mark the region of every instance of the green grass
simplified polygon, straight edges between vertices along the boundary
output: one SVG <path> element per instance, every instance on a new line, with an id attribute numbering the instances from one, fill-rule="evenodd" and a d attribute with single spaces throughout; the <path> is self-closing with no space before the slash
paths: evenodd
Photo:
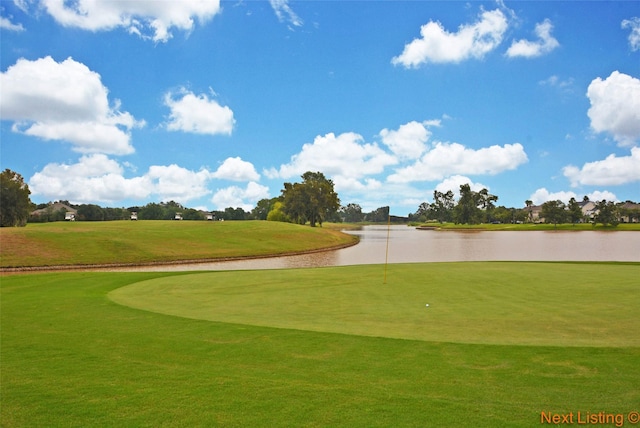
<path id="1" fill-rule="evenodd" d="M 388 267 L 386 285 L 382 268 L 363 266 L 295 270 L 197 273 L 176 278 L 169 277 L 140 282 L 113 291 L 109 296 L 116 302 L 133 307 L 166 314 L 214 321 L 392 338 L 475 343 L 575 346 L 640 346 L 640 302 L 631 304 L 639 295 L 640 264 L 532 263 L 473 263 L 393 264 Z"/>
<path id="2" fill-rule="evenodd" d="M 640 223 L 621 223 L 616 226 L 604 226 L 601 224 L 593 225 L 590 223 L 566 224 L 552 224 L 540 223 L 538 224 L 534 223 L 512 224 L 508 223 L 494 224 L 464 224 L 444 223 L 431 222 L 423 224 L 416 224 L 416 226 L 436 227 L 442 229 L 458 230 L 463 229 L 485 230 L 494 231 L 537 231 L 546 230 L 579 231 L 640 231 Z"/>
<path id="3" fill-rule="evenodd" d="M 383 266 L 367 266 L 258 272 L 176 273 L 74 273 L 24 274 L 1 277 L 1 389 L 0 426 L 183 426 L 319 426 L 372 427 L 381 426 L 539 426 L 541 412 L 590 412 L 629 413 L 640 403 L 640 348 L 637 340 L 639 307 L 637 281 L 640 264 L 536 263 L 447 263 L 389 266 L 387 285 L 382 283 Z M 134 301 L 146 300 L 139 287 L 149 287 L 161 296 L 190 297 L 192 316 L 203 318 L 198 302 L 210 310 L 232 309 L 215 321 L 156 313 L 116 304 L 111 298 L 126 295 Z M 564 321 L 553 328 L 567 334 L 567 346 L 525 345 L 535 327 L 512 326 L 509 319 L 528 319 L 539 327 L 548 315 Z M 438 325 L 437 337 L 402 339 L 409 325 L 416 324 L 412 306 Z M 448 328 L 446 324 L 466 321 L 466 326 L 497 330 L 486 341 L 504 344 L 480 344 L 459 328 Z M 478 299 L 492 308 L 505 307 L 482 318 Z M 548 303 L 529 310 L 529 298 Z M 172 305 L 162 298 L 156 311 Z M 228 319 L 236 310 L 242 312 L 234 323 Z M 367 331 L 353 331 L 360 321 Z M 291 310 L 299 303 L 306 311 Z M 252 310 L 241 308 L 249 300 Z"/>
<path id="4" fill-rule="evenodd" d="M 274 255 L 301 252 L 323 248 L 331 248 L 355 243 L 355 237 L 334 230 L 276 222 L 257 221 L 217 222 L 191 221 L 112 221 L 108 222 L 65 222 L 30 224 L 23 228 L 0 228 L 0 268 L 19 267 L 87 265 L 98 264 L 130 264 Z"/>

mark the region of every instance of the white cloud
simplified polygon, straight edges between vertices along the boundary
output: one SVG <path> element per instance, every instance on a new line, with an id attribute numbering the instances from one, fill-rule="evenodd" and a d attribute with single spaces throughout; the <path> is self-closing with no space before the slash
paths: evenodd
<path id="1" fill-rule="evenodd" d="M 618 157 L 613 154 L 610 155 L 603 160 L 586 163 L 580 168 L 570 165 L 563 168 L 563 173 L 570 181 L 572 187 L 583 185 L 622 185 L 635 182 L 640 180 L 640 147 L 632 147 L 630 156 L 622 156 Z"/>
<path id="2" fill-rule="evenodd" d="M 591 106 L 588 112 L 593 130 L 597 132 L 610 132 L 620 146 L 633 146 L 640 137 L 640 79 L 615 71 L 605 80 L 597 78 L 592 81 L 587 90 L 587 95 L 590 100 Z"/>
<path id="3" fill-rule="evenodd" d="M 622 21 L 621 25 L 623 29 L 629 28 L 631 31 L 628 38 L 630 47 L 632 51 L 640 50 L 640 17 L 634 17 L 630 19 Z"/>
<path id="4" fill-rule="evenodd" d="M 551 35 L 551 33 L 553 26 L 549 19 L 545 19 L 543 22 L 536 25 L 535 30 L 538 40 L 534 41 L 523 40 L 514 41 L 505 54 L 509 57 L 523 57 L 528 58 L 537 57 L 550 52 L 560 46 L 559 42 Z"/>
<path id="5" fill-rule="evenodd" d="M 529 161 L 522 145 L 518 143 L 501 146 L 495 145 L 477 150 L 471 149 L 457 143 L 446 143 L 438 142 L 432 149 L 423 155 L 421 159 L 412 165 L 397 169 L 395 173 L 388 177 L 388 181 L 395 182 L 429 181 L 440 180 L 448 176 L 456 174 L 481 175 L 481 174 L 494 175 L 507 170 L 512 170 Z"/>
<path id="6" fill-rule="evenodd" d="M 298 16 L 291 8 L 288 0 L 270 0 L 270 3 L 280 22 L 289 22 L 293 25 L 298 27 L 303 25 L 303 22 Z"/>
<path id="7" fill-rule="evenodd" d="M 546 202 L 559 200 L 567 205 L 572 197 L 577 201 L 582 201 L 582 197 L 579 197 L 574 191 L 568 191 L 550 192 L 545 188 L 539 188 L 529 198 L 533 203 L 535 205 L 540 205 Z M 592 201 L 599 201 L 603 200 L 614 201 L 614 202 L 618 200 L 615 194 L 607 190 L 603 191 L 594 191 L 585 195 Z"/>
<path id="8" fill-rule="evenodd" d="M 503 36 L 508 26 L 507 19 L 501 10 L 497 9 L 493 11 L 483 11 L 480 15 L 480 19 L 473 24 L 461 25 L 456 33 L 452 33 L 445 30 L 440 22 L 431 21 L 421 27 L 421 37 L 405 45 L 402 54 L 392 59 L 394 65 L 400 64 L 407 68 L 416 67 L 423 63 L 456 63 L 471 58 L 481 59 L 488 53 L 493 50 L 502 42 Z"/>
<path id="9" fill-rule="evenodd" d="M 260 176 L 256 171 L 254 166 L 252 163 L 244 161 L 239 157 L 235 157 L 233 158 L 227 158 L 212 176 L 215 178 L 236 181 L 255 181 L 259 180 Z"/>
<path id="10" fill-rule="evenodd" d="M 0 29 L 2 29 L 10 31 L 20 32 L 24 31 L 24 27 L 20 24 L 14 24 L 10 19 L 3 16 L 0 16 Z"/>
<path id="11" fill-rule="evenodd" d="M 121 27 L 126 29 L 129 33 L 152 39 L 157 42 L 167 42 L 172 36 L 170 29 L 174 28 L 189 32 L 194 28 L 194 19 L 204 23 L 220 12 L 220 0 L 143 1 L 112 1 L 78 0 L 71 2 L 64 0 L 41 0 L 45 10 L 59 23 L 64 26 L 93 31 L 110 30 Z"/>
<path id="12" fill-rule="evenodd" d="M 249 182 L 244 189 L 237 186 L 231 186 L 227 188 L 218 190 L 214 195 L 211 201 L 215 204 L 216 209 L 221 210 L 230 207 L 237 208 L 239 207 L 246 211 L 249 211 L 254 208 L 257 202 L 262 199 L 269 198 L 269 189 L 265 186 L 259 184 L 255 182 Z"/>
<path id="13" fill-rule="evenodd" d="M 41 196 L 46 199 L 66 199 L 76 203 L 110 203 L 126 200 L 145 200 L 153 196 L 161 201 L 173 200 L 177 202 L 184 203 L 211 193 L 206 185 L 213 175 L 205 169 L 198 171 L 192 171 L 173 164 L 168 166 L 151 166 L 144 175 L 131 178 L 124 178 L 124 169 L 121 164 L 103 154 L 83 155 L 76 164 L 64 164 L 50 163 L 39 172 L 33 175 L 29 181 L 30 190 L 35 195 Z"/>
<path id="14" fill-rule="evenodd" d="M 279 170 L 272 169 L 264 173 L 271 178 L 289 178 L 302 175 L 307 171 L 319 171 L 335 179 L 339 176 L 348 179 L 359 179 L 369 175 L 381 173 L 387 165 L 397 164 L 397 159 L 387 153 L 375 144 L 363 143 L 363 137 L 356 133 L 348 132 L 337 136 L 333 133 L 329 133 L 323 136 L 317 136 L 312 143 L 304 144 L 301 152 L 293 156 L 290 163 L 281 166 Z"/>
<path id="15" fill-rule="evenodd" d="M 164 102 L 171 110 L 169 120 L 166 125 L 168 130 L 212 135 L 219 134 L 231 135 L 235 121 L 232 110 L 226 106 L 221 106 L 214 100 L 210 100 L 206 94 L 196 95 L 183 89 L 180 92 L 181 97 L 174 99 L 174 94 L 170 93 L 165 94 Z"/>
<path id="16" fill-rule="evenodd" d="M 29 3 L 30 2 L 34 0 L 13 0 L 13 3 L 21 10 L 26 13 L 28 13 Z"/>
<path id="17" fill-rule="evenodd" d="M 109 106 L 108 89 L 102 84 L 100 75 L 92 71 L 85 65 L 69 58 L 59 63 L 48 56 L 34 61 L 20 59 L 0 75 L 0 85 L 3 91 L 0 100 L 0 115 L 2 119 L 14 121 L 12 130 L 47 140 L 69 141 L 76 152 L 86 153 L 129 154 L 135 151 L 130 142 L 130 129 L 144 125 L 144 121 L 136 121 L 131 114 L 119 111 L 119 100 L 115 101 L 114 106 Z"/>
<path id="18" fill-rule="evenodd" d="M 557 88 L 564 93 L 568 93 L 573 92 L 574 86 L 574 78 L 561 79 L 558 75 L 553 75 L 548 78 L 544 80 L 537 82 L 542 86 L 547 86 Z"/>
<path id="19" fill-rule="evenodd" d="M 570 191 L 549 192 L 546 188 L 538 188 L 529 198 L 533 203 L 535 205 L 540 205 L 546 202 L 559 200 L 566 204 L 572 198 L 578 199 L 577 195 L 574 192 Z"/>
<path id="20" fill-rule="evenodd" d="M 605 190 L 606 191 L 595 191 L 587 194 L 586 196 L 592 201 L 600 201 L 605 200 L 614 202 L 618 202 L 618 200 L 617 196 L 613 193 Z"/>
<path id="21" fill-rule="evenodd" d="M 402 125 L 396 130 L 383 129 L 380 133 L 383 143 L 388 146 L 391 151 L 400 159 L 417 159 L 426 149 L 426 143 L 431 135 L 431 132 L 427 129 L 426 125 L 434 122 L 425 122 L 421 123 L 414 121 L 409 122 L 409 123 Z"/>
<path id="22" fill-rule="evenodd" d="M 436 185 L 435 189 L 439 192 L 445 193 L 450 190 L 454 193 L 456 199 L 459 199 L 460 195 L 460 186 L 464 184 L 469 184 L 471 190 L 477 192 L 485 188 L 490 189 L 481 183 L 475 183 L 469 178 L 465 176 L 459 175 L 455 175 L 447 178 L 437 185 Z"/>
<path id="23" fill-rule="evenodd" d="M 147 197 L 151 192 L 151 183 L 144 177 L 129 179 L 123 177 L 123 168 L 114 160 L 110 159 L 104 154 L 83 155 L 76 164 L 63 164 L 51 163 L 45 166 L 43 170 L 33 175 L 29 181 L 29 186 L 32 193 L 49 199 L 62 199 L 77 203 L 112 202 L 130 198 L 138 199 Z"/>

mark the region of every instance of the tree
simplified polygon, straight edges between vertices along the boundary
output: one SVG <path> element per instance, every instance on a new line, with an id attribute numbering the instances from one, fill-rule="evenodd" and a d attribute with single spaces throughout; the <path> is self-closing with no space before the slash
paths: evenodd
<path id="1" fill-rule="evenodd" d="M 481 205 L 481 197 L 478 192 L 472 191 L 469 184 L 462 184 L 460 187 L 460 198 L 454 209 L 454 219 L 456 223 L 471 224 L 475 224 L 480 223 L 480 219 L 481 215 L 479 205 Z"/>
<path id="2" fill-rule="evenodd" d="M 548 201 L 543 204 L 541 210 L 541 215 L 545 220 L 546 223 L 553 223 L 556 229 L 558 223 L 564 223 L 567 215 L 565 204 L 558 200 L 554 201 Z"/>
<path id="3" fill-rule="evenodd" d="M 266 220 L 270 211 L 277 200 L 277 198 L 273 198 L 271 199 L 262 199 L 258 201 L 256 206 L 251 212 L 251 218 L 258 220 Z"/>
<path id="4" fill-rule="evenodd" d="M 365 220 L 372 222 L 382 222 L 387 223 L 389 220 L 390 209 L 389 205 L 384 207 L 380 207 L 373 211 L 365 215 Z"/>
<path id="5" fill-rule="evenodd" d="M 85 204 L 78 206 L 77 210 L 78 218 L 85 221 L 102 221 L 105 219 L 104 210 L 100 206 L 92 204 Z"/>
<path id="6" fill-rule="evenodd" d="M 525 203 L 528 212 L 528 216 L 527 217 L 529 222 L 532 222 L 533 220 L 533 212 L 532 206 L 533 208 L 533 202 L 530 200 L 526 200 Z"/>
<path id="7" fill-rule="evenodd" d="M 164 209 L 160 204 L 154 203 L 149 203 L 140 209 L 139 214 L 139 218 L 145 220 L 158 220 L 163 219 L 164 213 Z"/>
<path id="8" fill-rule="evenodd" d="M 291 219 L 284 213 L 283 208 L 283 203 L 277 200 L 273 205 L 267 216 L 266 221 L 270 221 L 291 222 Z"/>
<path id="9" fill-rule="evenodd" d="M 434 190 L 434 202 L 431 206 L 431 211 L 433 215 L 433 218 L 440 222 L 440 223 L 452 221 L 453 217 L 453 209 L 455 205 L 454 200 L 453 201 L 454 196 L 453 192 L 450 190 L 445 193 Z"/>
<path id="10" fill-rule="evenodd" d="M 29 217 L 30 212 L 32 209 L 33 205 L 29 197 L 30 191 L 22 176 L 16 172 L 6 168 L 0 175 L 0 226 L 5 227 L 25 226 Z"/>
<path id="11" fill-rule="evenodd" d="M 597 215 L 596 213 L 594 224 L 601 223 L 605 226 L 609 224 L 615 227 L 619 224 L 618 208 L 615 203 L 610 201 L 603 200 L 596 203 Z"/>
<path id="12" fill-rule="evenodd" d="M 328 179 L 320 172 L 307 172 L 302 175 L 303 183 L 285 183 L 282 193 L 283 201 L 283 211 L 297 223 L 303 224 L 309 221 L 311 226 L 315 227 L 318 222 L 321 226 L 323 221 L 337 211 L 340 205 L 340 201 L 337 194 L 334 190 L 334 184 L 332 180 Z"/>
<path id="13" fill-rule="evenodd" d="M 568 207 L 568 212 L 571 223 L 575 225 L 577 223 L 583 218 L 582 208 L 573 196 L 569 201 Z"/>
<path id="14" fill-rule="evenodd" d="M 341 207 L 340 210 L 341 217 L 343 222 L 347 222 L 352 223 L 360 222 L 364 219 L 364 215 L 361 206 L 358 204 L 351 203 L 346 206 Z"/>

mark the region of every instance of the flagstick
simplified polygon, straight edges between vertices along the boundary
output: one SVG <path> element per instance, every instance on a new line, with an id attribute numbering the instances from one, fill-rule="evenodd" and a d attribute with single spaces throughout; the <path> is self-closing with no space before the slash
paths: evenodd
<path id="1" fill-rule="evenodd" d="M 385 259 L 384 280 L 384 284 L 388 283 L 387 282 L 387 270 L 388 260 L 389 244 L 390 224 L 390 213 L 388 216 L 388 226 L 387 231 L 386 250 Z"/>

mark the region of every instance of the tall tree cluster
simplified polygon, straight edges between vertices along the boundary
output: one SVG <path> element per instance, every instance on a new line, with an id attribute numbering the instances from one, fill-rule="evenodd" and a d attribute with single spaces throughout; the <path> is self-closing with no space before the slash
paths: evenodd
<path id="1" fill-rule="evenodd" d="M 29 213 L 34 208 L 29 196 L 31 193 L 28 186 L 21 175 L 9 169 L 5 169 L 0 175 L 0 226 L 5 227 L 25 226 L 29 217 Z"/>
<path id="2" fill-rule="evenodd" d="M 337 194 L 334 189 L 334 184 L 332 180 L 326 178 L 322 172 L 306 172 L 300 177 L 303 179 L 302 183 L 284 183 L 284 188 L 282 191 L 282 204 L 281 209 L 284 214 L 295 223 L 304 224 L 308 221 L 313 228 L 318 224 L 322 225 L 323 221 L 331 217 L 337 211 L 340 206 L 340 201 Z"/>

